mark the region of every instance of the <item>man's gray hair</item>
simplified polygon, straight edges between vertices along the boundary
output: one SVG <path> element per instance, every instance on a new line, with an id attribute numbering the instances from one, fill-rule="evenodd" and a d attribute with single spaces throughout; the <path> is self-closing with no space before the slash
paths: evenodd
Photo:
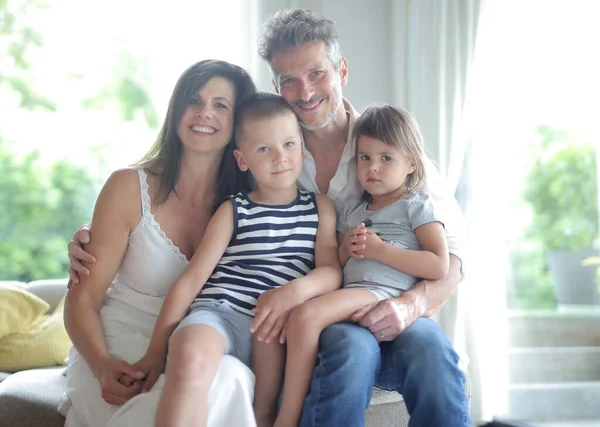
<path id="1" fill-rule="evenodd" d="M 322 15 L 317 14 L 309 10 L 295 9 L 288 9 L 278 11 L 265 21 L 261 28 L 261 39 L 259 45 L 259 54 L 269 65 L 274 76 L 277 77 L 277 73 L 273 68 L 272 57 L 277 52 L 288 51 L 310 42 L 320 41 L 327 45 L 329 58 L 335 70 L 339 70 L 343 59 L 339 44 L 339 34 L 333 22 Z"/>

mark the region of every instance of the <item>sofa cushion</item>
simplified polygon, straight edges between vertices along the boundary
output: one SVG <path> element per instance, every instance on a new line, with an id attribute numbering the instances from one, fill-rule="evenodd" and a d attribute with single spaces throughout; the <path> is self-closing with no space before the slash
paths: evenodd
<path id="1" fill-rule="evenodd" d="M 64 367 L 59 368 L 39 369 L 19 372 L 10 376 L 0 384 L 0 427 L 64 427 L 65 418 L 58 413 L 57 409 L 62 395 L 66 388 L 66 379 L 63 375 Z"/>
<path id="2" fill-rule="evenodd" d="M 23 289 L 8 285 L 10 286 L 0 286 L 0 339 L 10 334 L 27 331 L 36 325 L 39 321 L 41 317 L 49 308 L 49 304 L 39 297 Z"/>
<path id="3" fill-rule="evenodd" d="M 64 363 L 71 345 L 70 339 L 65 329 L 63 318 L 64 297 L 52 314 L 48 315 L 32 329 L 22 332 L 14 333 L 0 338 L 0 371 L 14 372 L 26 369 L 41 367 L 60 365 Z"/>

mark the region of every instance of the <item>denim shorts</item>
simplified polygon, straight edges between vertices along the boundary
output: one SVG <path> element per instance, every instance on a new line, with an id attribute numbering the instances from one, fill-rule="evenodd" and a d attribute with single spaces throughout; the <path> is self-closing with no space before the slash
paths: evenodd
<path id="1" fill-rule="evenodd" d="M 175 330 L 173 334 L 182 328 L 191 325 L 205 325 L 210 326 L 217 330 L 223 337 L 226 343 L 226 348 L 225 352 L 237 358 L 251 368 L 252 339 L 252 335 L 249 330 L 251 324 L 255 318 L 240 312 L 231 307 L 226 301 L 212 300 L 201 300 L 193 303 L 187 315 L 180 323 Z"/>

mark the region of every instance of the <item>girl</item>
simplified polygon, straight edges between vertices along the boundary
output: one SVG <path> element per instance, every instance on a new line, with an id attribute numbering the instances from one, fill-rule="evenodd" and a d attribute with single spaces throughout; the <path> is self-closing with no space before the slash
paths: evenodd
<path id="1" fill-rule="evenodd" d="M 339 321 L 349 321 L 356 311 L 385 299 L 396 297 L 416 283 L 418 279 L 438 280 L 447 274 L 449 259 L 443 223 L 430 198 L 423 190 L 426 180 L 423 159 L 425 155 L 421 134 L 415 121 L 406 111 L 390 106 L 368 108 L 357 120 L 353 130 L 353 138 L 357 144 L 357 168 L 359 180 L 364 192 L 361 200 L 349 200 L 338 216 L 339 261 L 344 268 L 343 288 L 309 301 L 292 310 L 280 342 L 287 340 L 287 354 L 283 402 L 274 426 L 289 427 L 297 425 L 308 389 L 317 354 L 320 333 L 326 327 Z M 386 332 L 384 328 L 377 333 L 383 338 Z"/>

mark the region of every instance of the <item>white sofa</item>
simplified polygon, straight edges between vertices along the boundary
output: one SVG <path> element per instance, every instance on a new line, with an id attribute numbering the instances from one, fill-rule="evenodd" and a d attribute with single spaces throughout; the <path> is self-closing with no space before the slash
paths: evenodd
<path id="1" fill-rule="evenodd" d="M 0 373 L 0 427 L 62 427 L 64 423 L 64 417 L 58 413 L 57 409 L 61 397 L 65 389 L 64 366 L 55 366 L 18 372 L 13 374 Z M 394 392 L 385 392 L 375 388 L 370 405 L 367 411 L 366 422 L 366 427 L 400 427 L 407 426 L 409 417 L 401 396 Z M 66 280 L 52 280 L 27 283 L 13 283 L 35 294 L 48 302 L 52 310 L 66 293 Z"/>

